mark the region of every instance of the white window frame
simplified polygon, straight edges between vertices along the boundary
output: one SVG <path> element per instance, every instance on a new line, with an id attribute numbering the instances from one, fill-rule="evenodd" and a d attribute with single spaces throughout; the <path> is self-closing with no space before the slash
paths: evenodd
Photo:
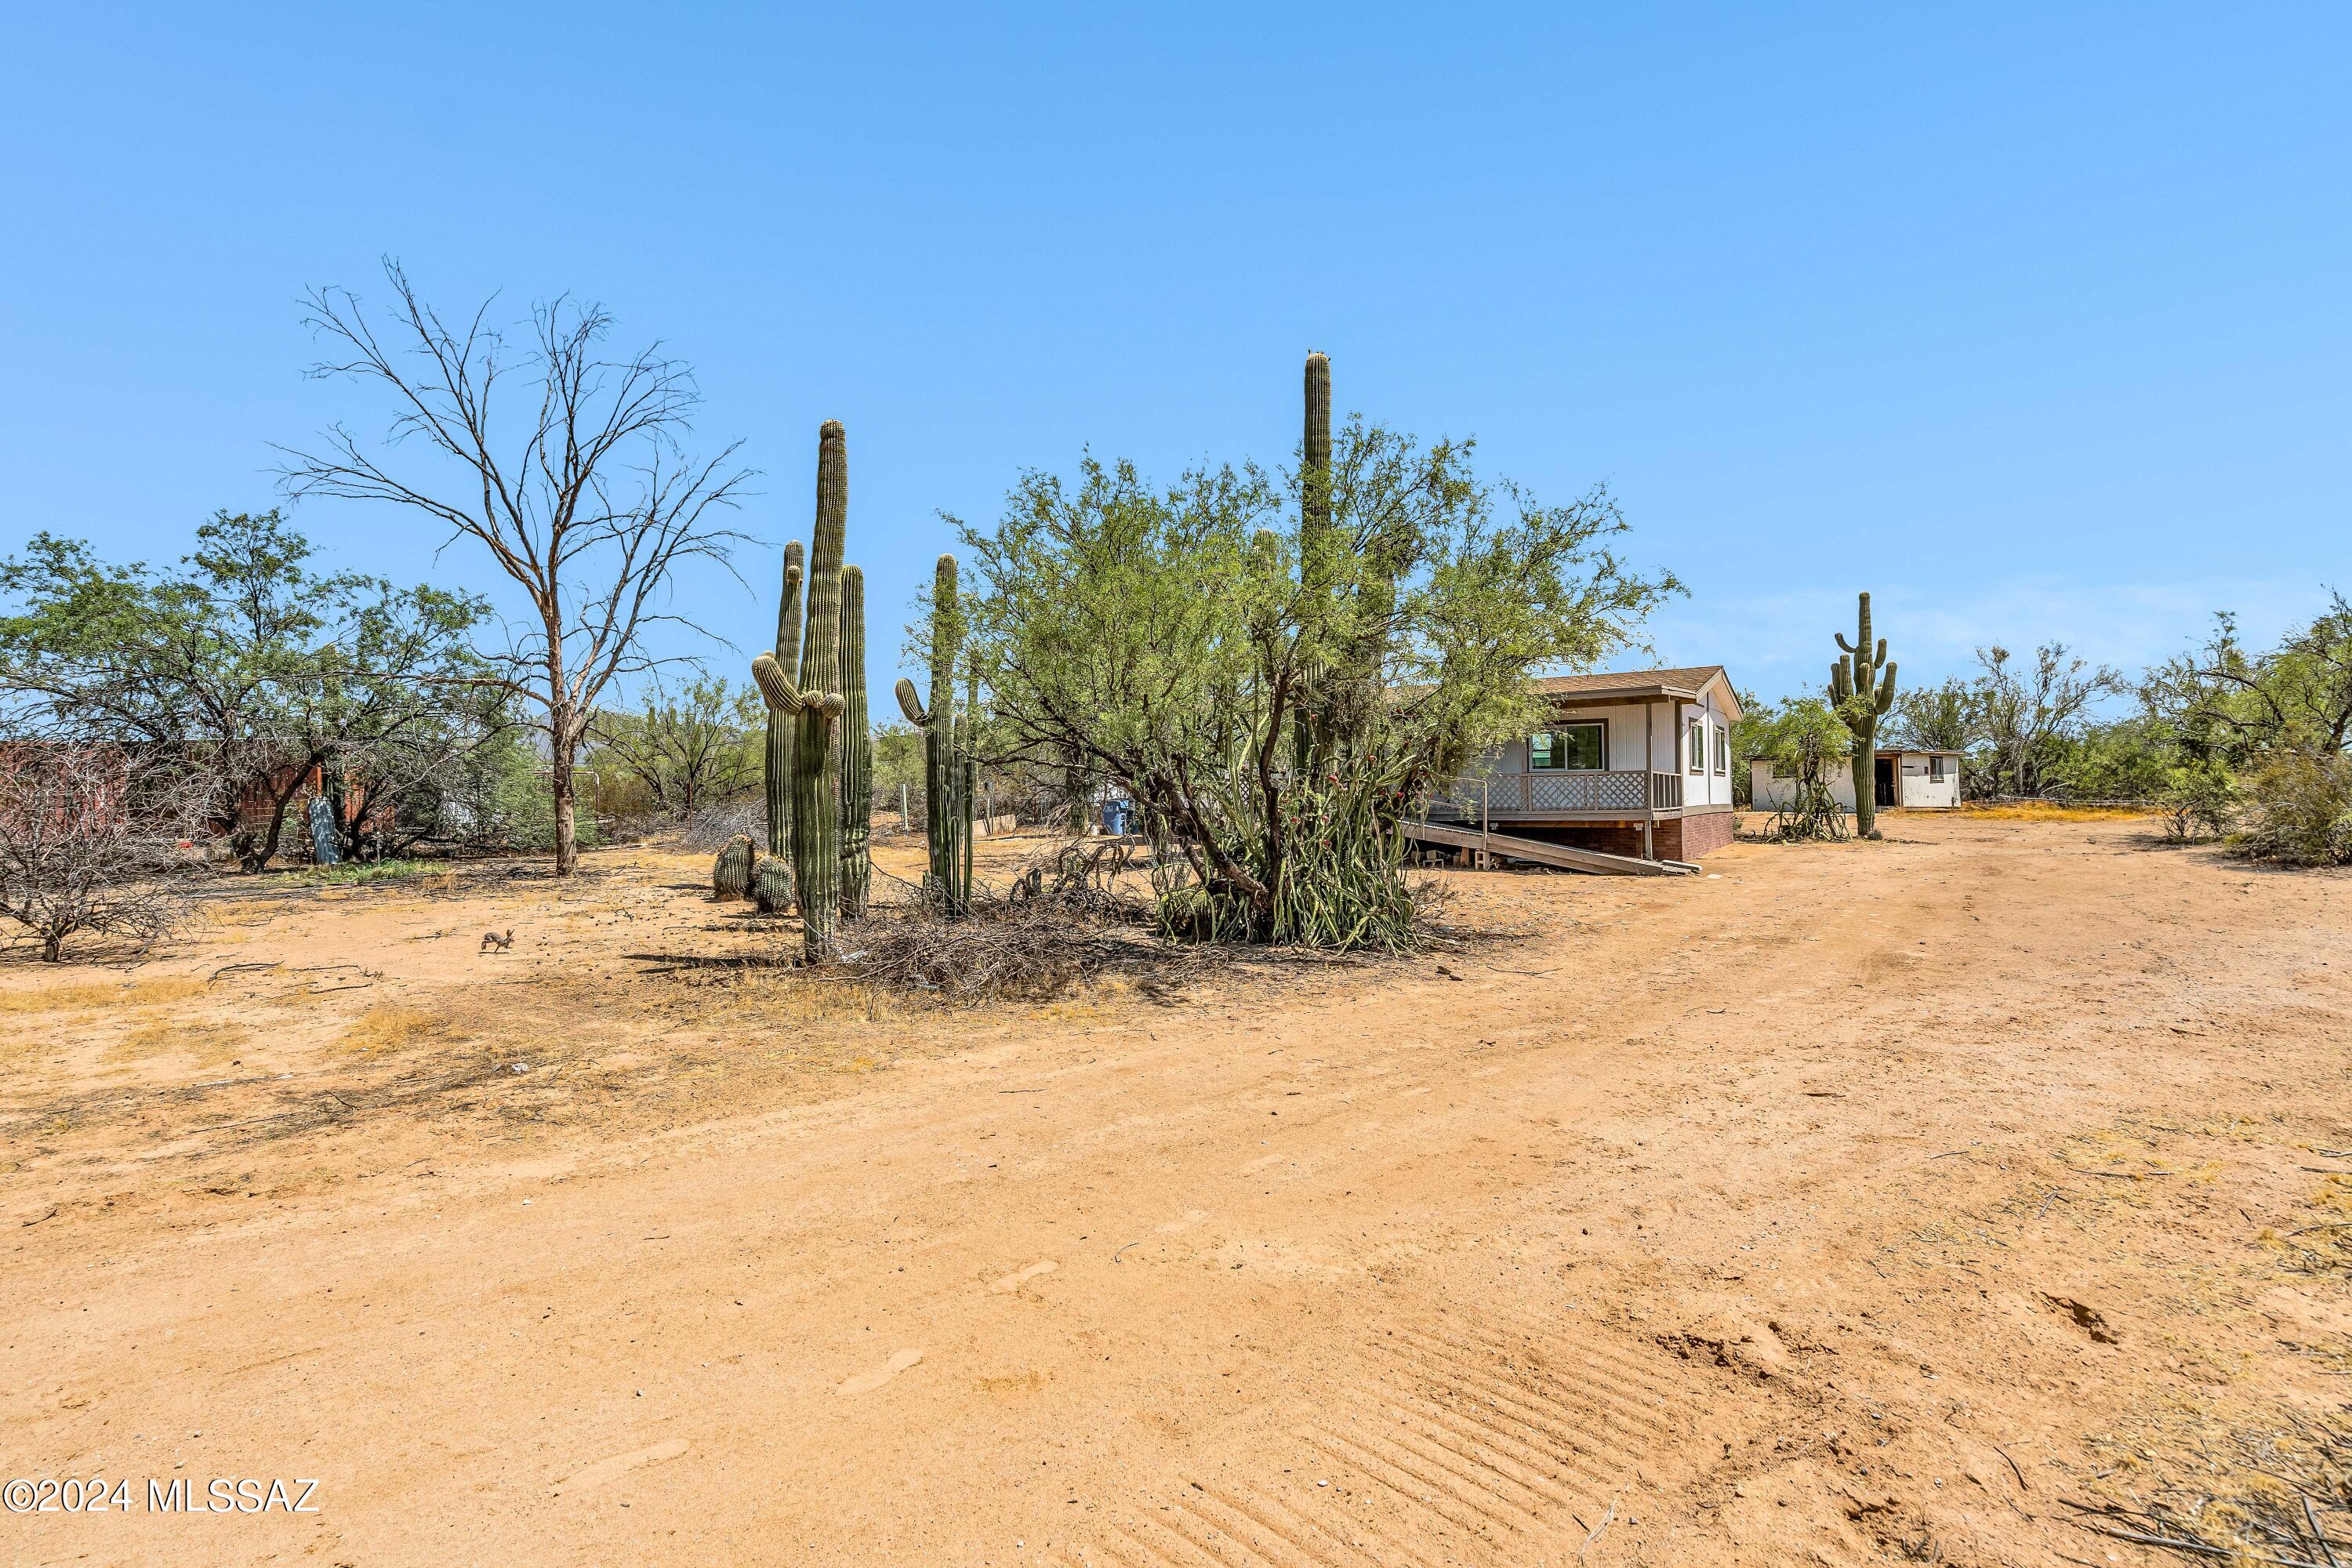
<path id="1" fill-rule="evenodd" d="M 1580 768 L 1565 765 L 1538 768 L 1535 761 L 1535 737 L 1531 736 L 1528 742 L 1528 771 L 1547 773 L 1608 772 L 1609 757 L 1608 720 L 1603 719 L 1564 721 L 1554 723 L 1537 734 L 1561 734 L 1570 730 L 1592 729 L 1600 731 L 1599 760 L 1595 767 Z"/>

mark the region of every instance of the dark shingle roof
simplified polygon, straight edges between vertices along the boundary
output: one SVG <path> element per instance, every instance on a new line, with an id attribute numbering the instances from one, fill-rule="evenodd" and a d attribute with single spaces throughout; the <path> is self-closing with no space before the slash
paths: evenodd
<path id="1" fill-rule="evenodd" d="M 1694 695 L 1709 680 L 1724 672 L 1724 666 L 1673 668 L 1538 678 L 1531 682 L 1532 689 L 1544 695 L 1582 698 L 1658 693 Z"/>

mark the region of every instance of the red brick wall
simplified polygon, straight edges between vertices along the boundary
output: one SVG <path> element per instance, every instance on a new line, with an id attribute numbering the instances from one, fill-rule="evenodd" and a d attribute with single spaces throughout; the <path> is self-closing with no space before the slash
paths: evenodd
<path id="1" fill-rule="evenodd" d="M 1677 820 L 1659 823 L 1655 833 L 1659 858 L 1693 861 L 1729 846 L 1733 840 L 1734 813 L 1727 810 L 1688 815 Z"/>

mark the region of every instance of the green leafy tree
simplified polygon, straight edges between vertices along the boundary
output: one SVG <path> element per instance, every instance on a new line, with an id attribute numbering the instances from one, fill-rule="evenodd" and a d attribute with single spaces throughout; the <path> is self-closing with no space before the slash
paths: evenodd
<path id="1" fill-rule="evenodd" d="M 873 725 L 873 762 L 872 788 L 877 804 L 896 813 L 903 796 L 911 809 L 924 790 L 925 777 L 922 733 L 908 723 L 893 720 Z"/>
<path id="2" fill-rule="evenodd" d="M 1743 807 L 1752 805 L 1752 763 L 1768 758 L 1773 725 L 1778 716 L 1778 708 L 1751 691 L 1741 690 L 1737 696 L 1742 718 L 1732 727 L 1730 740 L 1733 772 L 1734 805 Z"/>
<path id="3" fill-rule="evenodd" d="M 2109 666 L 2093 666 L 2070 651 L 2063 642 L 2053 641 L 2035 649 L 2031 665 L 2017 664 L 2009 649 L 1996 645 L 1977 650 L 1981 672 L 1970 687 L 1979 731 L 1989 752 L 1992 793 L 2039 797 L 2058 784 L 2069 744 L 2081 734 L 2095 703 L 2129 689 L 2120 674 Z"/>
<path id="4" fill-rule="evenodd" d="M 1407 944 L 1412 939 L 1397 820 L 1491 743 L 1528 728 L 1539 714 L 1528 678 L 1549 668 L 1586 666 L 1627 643 L 1675 580 L 1631 571 L 1610 548 L 1626 525 L 1603 490 L 1556 508 L 1475 476 L 1469 443 L 1418 444 L 1356 418 L 1333 441 L 1328 467 L 1310 462 L 1285 486 L 1253 466 L 1195 468 L 1164 489 L 1148 486 L 1130 465 L 1084 459 L 1074 481 L 1025 473 L 993 529 L 954 524 L 973 564 L 969 651 L 985 716 L 975 732 L 996 759 L 1090 771 L 1119 784 L 1192 874 L 1186 889 L 1163 900 L 1163 916 L 1176 929 L 1338 946 Z"/>
<path id="5" fill-rule="evenodd" d="M 2063 738 L 2050 770 L 2057 784 L 2073 799 L 2103 801 L 2147 801 L 2159 798 L 2179 781 L 2180 763 L 2169 728 L 2149 715 L 2138 714 L 2110 721 L 2085 725 L 2078 734 Z"/>
<path id="6" fill-rule="evenodd" d="M 402 588 L 375 576 L 313 572 L 309 540 L 275 512 L 216 515 L 197 529 L 194 550 L 171 572 L 102 563 L 84 542 L 37 533 L 20 555 L 0 563 L 0 592 L 15 607 L 0 619 L 0 693 L 54 730 L 172 759 L 208 781 L 206 817 L 247 869 L 258 868 L 277 850 L 288 809 L 319 769 L 333 792 L 353 782 L 387 805 L 478 740 L 488 669 L 472 652 L 468 637 L 486 611 L 479 599 L 427 586 Z"/>
<path id="7" fill-rule="evenodd" d="M 1776 780 L 1789 781 L 1768 830 L 1774 837 L 1787 840 L 1844 839 L 1847 836 L 1844 810 L 1836 804 L 1830 781 L 1838 765 L 1850 758 L 1857 743 L 1846 718 L 1821 699 L 1809 697 L 1788 701 L 1776 711 L 1760 736 L 1764 758 L 1771 763 Z"/>
<path id="8" fill-rule="evenodd" d="M 2234 769 L 2250 768 L 2273 753 L 2342 754 L 2352 749 L 2352 604 L 2337 592 L 2326 610 L 2268 653 L 2256 653 L 2242 646 L 2233 616 L 2219 615 L 2205 644 L 2149 670 L 2140 693 L 2148 711 L 2168 726 L 2183 749 L 2193 757 L 2211 757 Z"/>
<path id="9" fill-rule="evenodd" d="M 744 794 L 760 782 L 765 740 L 765 707 L 753 689 L 734 687 L 722 677 L 697 677 L 673 690 L 655 680 L 635 710 L 599 711 L 590 724 L 593 761 L 615 768 L 640 784 L 656 809 L 683 822 L 704 804 Z"/>
<path id="10" fill-rule="evenodd" d="M 1949 677 L 1937 685 L 1908 689 L 1899 694 L 1891 715 L 1891 738 L 1900 744 L 1921 749 L 1967 752 L 1978 743 L 1979 738 L 1975 693 L 1967 680 Z"/>

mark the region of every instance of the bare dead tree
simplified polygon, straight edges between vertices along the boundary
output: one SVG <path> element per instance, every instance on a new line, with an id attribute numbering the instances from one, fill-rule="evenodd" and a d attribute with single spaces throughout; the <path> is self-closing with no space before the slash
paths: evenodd
<path id="1" fill-rule="evenodd" d="M 311 367 L 314 378 L 347 376 L 389 392 L 398 412 L 373 450 L 337 422 L 327 428 L 320 452 L 289 451 L 282 477 L 287 492 L 389 503 L 423 515 L 457 538 L 472 538 L 530 600 L 531 619 L 509 627 L 501 683 L 537 710 L 549 747 L 558 875 L 576 869 L 575 766 L 590 716 L 611 684 L 657 667 L 642 640 L 655 624 L 686 619 L 666 611 L 673 572 L 695 557 L 725 562 L 740 533 L 716 524 L 751 472 L 734 464 L 740 441 L 707 459 L 690 456 L 683 444 L 700 400 L 690 368 L 651 345 L 623 360 L 604 356 L 614 321 L 604 308 L 564 296 L 532 308 L 528 349 L 512 355 L 486 303 L 458 330 L 421 300 L 395 259 L 383 263 L 394 300 L 377 327 L 353 293 L 331 287 L 309 294 L 307 324 L 341 355 Z M 515 380 L 531 389 L 508 400 L 499 395 Z M 421 448 L 422 462 L 394 462 Z"/>
<path id="2" fill-rule="evenodd" d="M 121 747 L 68 738 L 0 742 L 0 916 L 25 929 L 40 945 L 43 960 L 58 962 L 67 939 L 83 931 L 134 939 L 142 950 L 173 929 L 184 906 L 173 872 L 202 816 L 207 788 L 184 769 L 152 766 Z"/>

